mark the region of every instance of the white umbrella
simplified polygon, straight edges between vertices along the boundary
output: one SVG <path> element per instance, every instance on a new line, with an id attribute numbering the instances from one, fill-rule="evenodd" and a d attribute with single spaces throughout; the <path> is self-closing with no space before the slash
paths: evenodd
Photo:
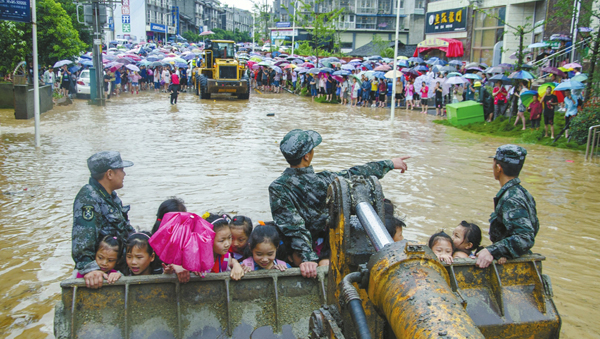
<path id="1" fill-rule="evenodd" d="M 137 66 L 131 64 L 124 66 L 128 69 L 129 69 L 133 71 L 139 72 L 140 70 Z"/>
<path id="2" fill-rule="evenodd" d="M 63 60 L 56 62 L 53 67 L 54 68 L 58 68 L 63 66 L 66 65 L 73 63 L 73 61 L 69 60 Z"/>

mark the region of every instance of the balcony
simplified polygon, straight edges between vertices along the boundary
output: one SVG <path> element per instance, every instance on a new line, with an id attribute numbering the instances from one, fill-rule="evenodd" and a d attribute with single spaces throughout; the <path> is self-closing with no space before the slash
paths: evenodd
<path id="1" fill-rule="evenodd" d="M 337 24 L 338 29 L 342 30 L 355 29 L 355 23 L 353 22 L 341 22 Z"/>
<path id="2" fill-rule="evenodd" d="M 373 7 L 371 8 L 359 7 L 356 9 L 356 13 L 357 15 L 362 14 L 377 14 L 378 10 L 377 8 Z"/>

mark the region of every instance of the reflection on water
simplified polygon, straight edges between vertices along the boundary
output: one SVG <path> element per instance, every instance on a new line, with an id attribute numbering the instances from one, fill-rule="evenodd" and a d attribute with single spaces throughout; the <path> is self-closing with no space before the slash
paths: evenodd
<path id="1" fill-rule="evenodd" d="M 100 150 L 119 150 L 125 159 L 132 160 L 136 165 L 128 169 L 124 188 L 118 192 L 125 204 L 131 204 L 130 220 L 138 229 L 151 229 L 158 206 L 167 197 L 175 195 L 184 199 L 190 211 L 199 212 L 223 210 L 250 216 L 255 220 L 270 220 L 267 186 L 287 167 L 277 144 L 286 132 L 294 128 L 315 129 L 321 133 L 324 141 L 316 150 L 313 163 L 316 170 L 338 170 L 357 164 L 404 155 L 411 155 L 408 173 L 391 172 L 382 181 L 385 195 L 396 203 L 408 226 L 404 233 L 408 239 L 426 240 L 431 234 L 442 229 L 450 230 L 463 219 L 477 223 L 487 232 L 489 215 L 493 207 L 492 199 L 499 188 L 491 173 L 490 155 L 506 140 L 478 136 L 431 123 L 432 118 L 400 110 L 392 127 L 387 119 L 388 111 L 318 104 L 286 94 L 253 95 L 250 101 L 220 100 L 201 101 L 190 94 L 180 96 L 178 105 L 170 106 L 167 96 L 152 93 L 113 100 L 105 107 L 88 106 L 83 100 L 70 107 L 58 107 L 42 116 L 42 146 L 38 151 L 33 148 L 33 121 L 15 121 L 10 110 L 0 110 L 1 133 L 0 212 L 0 331 L 8 338 L 52 338 L 53 307 L 60 294 L 59 282 L 69 276 L 73 266 L 70 256 L 71 208 L 76 192 L 88 181 L 87 157 Z M 594 249 L 600 235 L 597 225 L 600 218 L 600 178 L 598 162 L 584 163 L 581 153 L 526 144 L 529 154 L 521 177 L 525 187 L 536 197 L 541 227 L 534 250 L 547 256 L 543 271 L 552 277 L 556 304 L 563 319 L 562 338 L 600 338 L 596 310 L 600 291 L 599 254 Z"/>

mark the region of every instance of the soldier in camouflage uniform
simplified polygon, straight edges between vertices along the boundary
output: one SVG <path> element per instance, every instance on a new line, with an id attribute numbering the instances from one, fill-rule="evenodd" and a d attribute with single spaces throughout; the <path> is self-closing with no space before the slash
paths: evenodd
<path id="1" fill-rule="evenodd" d="M 321 265 L 329 265 L 329 242 L 326 221 L 328 217 L 328 211 L 325 200 L 328 186 L 336 177 L 341 176 L 348 178 L 352 175 L 375 176 L 380 179 L 389 171 L 393 169 L 401 169 L 402 173 L 408 168 L 403 161 L 406 157 L 369 163 L 338 172 L 331 172 L 327 171 L 315 173 L 311 165 L 314 153 L 314 147 L 318 146 L 322 140 L 321 136 L 315 131 L 295 129 L 289 132 L 280 143 L 280 149 L 286 160 L 290 165 L 279 178 L 272 182 L 269 188 L 271 212 L 274 220 L 284 235 L 286 245 L 301 257 L 300 269 L 304 277 L 316 277 L 317 261 Z"/>
<path id="2" fill-rule="evenodd" d="M 122 160 L 119 152 L 113 151 L 106 151 L 94 154 L 87 161 L 91 176 L 88 184 L 82 187 L 75 199 L 73 207 L 72 256 L 75 262 L 75 269 L 85 277 L 87 288 L 98 288 L 102 286 L 102 272 L 95 260 L 97 243 L 103 237 L 110 234 L 119 237 L 124 243 L 129 233 L 135 232 L 127 217 L 130 206 L 124 206 L 114 190 L 122 188 L 125 174 L 123 168 L 133 166 L 132 162 Z"/>
<path id="3" fill-rule="evenodd" d="M 508 259 L 512 259 L 531 252 L 539 226 L 535 201 L 528 191 L 520 185 L 520 181 L 518 177 L 524 163 L 527 152 L 524 148 L 514 145 L 502 145 L 497 150 L 493 162 L 493 171 L 495 179 L 499 181 L 501 188 L 494 199 L 495 210 L 490 217 L 490 240 L 494 243 L 477 254 L 477 266 L 484 268 L 490 265 L 493 259 L 497 259 L 498 263 L 502 263 Z"/>

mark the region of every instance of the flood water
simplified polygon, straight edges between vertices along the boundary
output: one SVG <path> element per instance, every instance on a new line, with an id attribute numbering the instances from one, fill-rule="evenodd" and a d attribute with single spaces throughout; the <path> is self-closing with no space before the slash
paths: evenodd
<path id="1" fill-rule="evenodd" d="M 249 101 L 221 100 L 202 101 L 190 94 L 181 94 L 176 107 L 169 104 L 167 94 L 145 93 L 134 97 L 129 95 L 111 100 L 106 107 L 89 106 L 83 99 L 68 107 L 57 107 L 42 116 L 42 148 L 35 150 L 33 121 L 15 121 L 12 110 L 0 110 L 0 272 L 0 336 L 7 338 L 53 338 L 53 308 L 60 295 L 59 283 L 70 276 L 73 266 L 70 250 L 73 198 L 90 177 L 85 161 L 91 154 L 103 150 L 117 150 L 136 165 L 126 170 L 125 187 L 118 192 L 124 203 L 131 205 L 130 219 L 136 228 L 150 230 L 159 204 L 171 195 L 184 198 L 189 211 L 201 214 L 207 211 L 223 211 L 250 216 L 254 220 L 271 220 L 267 187 L 288 166 L 278 149 L 278 142 L 291 128 L 314 129 L 323 135 L 323 143 L 316 149 L 313 164 L 316 170 L 339 170 L 366 162 L 410 154 L 407 173 L 392 171 L 381 182 L 386 196 L 395 202 L 407 225 L 404 237 L 422 241 L 441 229 L 452 230 L 462 219 L 480 224 L 485 233 L 484 246 L 490 243 L 487 237 L 488 219 L 493 207 L 492 199 L 500 187 L 492 176 L 490 155 L 507 139 L 483 137 L 432 123 L 433 117 L 397 109 L 395 123 L 390 125 L 387 110 L 319 104 L 287 94 L 252 94 Z M 521 177 L 523 184 L 536 199 L 541 227 L 533 251 L 547 256 L 543 269 L 552 279 L 555 302 L 563 320 L 561 338 L 600 338 L 598 311 L 600 291 L 600 259 L 598 248 L 600 237 L 600 161 L 585 162 L 582 153 L 524 144 L 529 153 Z"/>

